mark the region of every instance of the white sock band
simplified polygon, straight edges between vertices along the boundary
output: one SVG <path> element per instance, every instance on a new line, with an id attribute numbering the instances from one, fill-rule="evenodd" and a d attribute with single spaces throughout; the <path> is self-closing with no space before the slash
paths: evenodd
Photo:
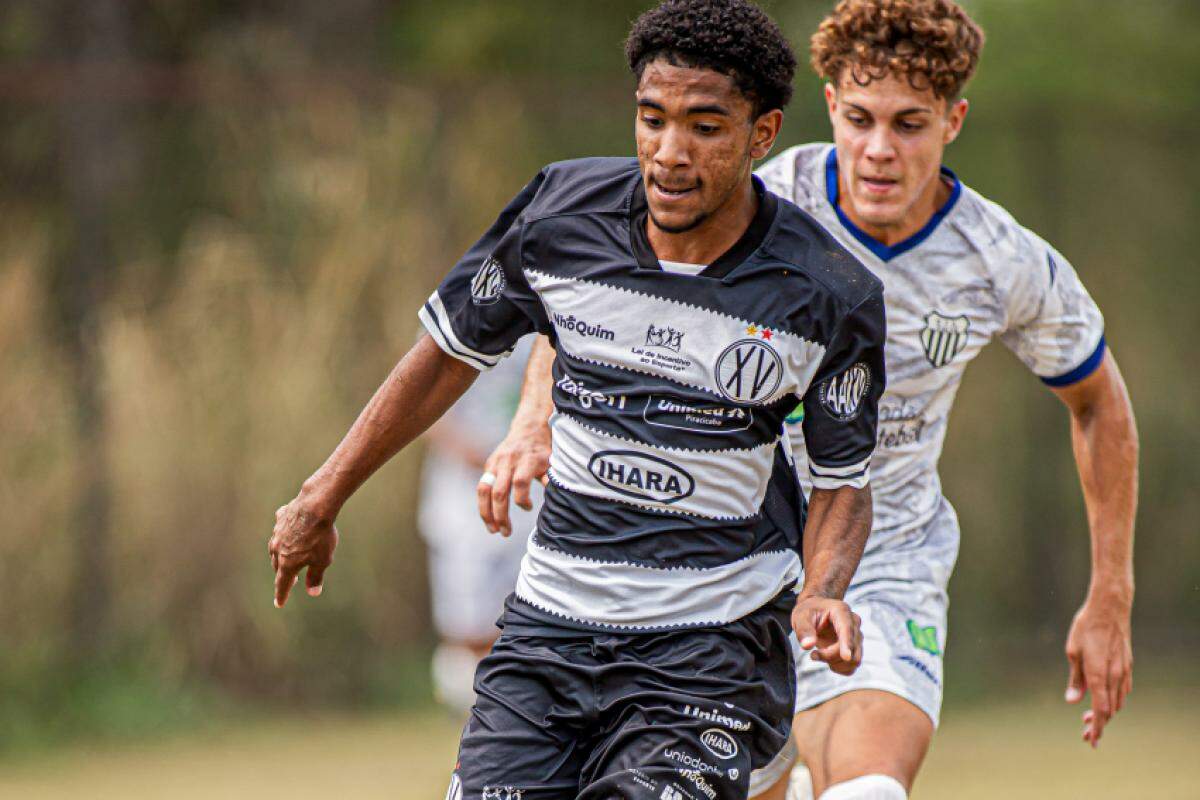
<path id="1" fill-rule="evenodd" d="M 873 774 L 860 777 L 831 786 L 820 796 L 819 800 L 907 800 L 907 793 L 901 783 L 892 777 L 879 774 Z"/>
<path id="2" fill-rule="evenodd" d="M 794 767 L 790 777 L 785 800 L 814 800 L 811 775 L 807 767 L 803 764 L 798 763 Z"/>

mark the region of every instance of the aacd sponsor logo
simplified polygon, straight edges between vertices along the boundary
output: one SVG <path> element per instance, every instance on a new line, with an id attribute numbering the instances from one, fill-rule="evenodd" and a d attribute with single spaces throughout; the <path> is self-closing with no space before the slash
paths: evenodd
<path id="1" fill-rule="evenodd" d="M 738 747 L 734 739 L 725 731 L 715 728 L 710 728 L 703 732 L 700 738 L 702 744 L 715 756 L 721 759 L 730 759 L 736 756 L 738 752 Z"/>
<path id="2" fill-rule="evenodd" d="M 675 503 L 691 495 L 695 488 L 695 481 L 685 470 L 665 459 L 635 451 L 623 450 L 610 450 L 595 453 L 589 461 L 588 470 L 597 481 L 616 492 L 635 498 L 666 504 Z"/>
<path id="3" fill-rule="evenodd" d="M 850 421 L 858 416 L 862 408 L 862 401 L 871 386 L 871 375 L 867 366 L 861 362 L 853 365 L 842 373 L 823 382 L 819 388 L 820 403 L 832 417 L 841 421 Z"/>

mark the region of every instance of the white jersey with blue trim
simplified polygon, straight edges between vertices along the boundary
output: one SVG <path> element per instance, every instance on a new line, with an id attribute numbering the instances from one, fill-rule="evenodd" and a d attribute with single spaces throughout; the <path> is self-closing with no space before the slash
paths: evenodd
<path id="1" fill-rule="evenodd" d="M 957 552 L 957 530 L 952 548 L 938 542 L 939 558 L 896 558 L 906 552 L 928 554 L 921 534 L 940 507 L 942 494 L 937 466 L 953 401 L 966 366 L 994 338 L 1000 339 L 1036 375 L 1051 386 L 1066 386 L 1087 376 L 1098 367 L 1105 349 L 1102 315 L 1067 259 L 997 205 L 965 186 L 946 168 L 942 177 L 952 188 L 951 197 L 923 229 L 897 245 L 884 246 L 863 233 L 839 210 L 836 151 L 830 143 L 791 147 L 757 171 L 768 188 L 807 211 L 881 280 L 885 286 L 887 334 L 885 353 L 888 382 L 879 406 L 878 444 L 871 464 L 875 522 L 855 583 L 875 577 L 918 577 L 946 584 Z M 798 465 L 805 461 L 804 433 L 793 423 L 790 435 Z"/>

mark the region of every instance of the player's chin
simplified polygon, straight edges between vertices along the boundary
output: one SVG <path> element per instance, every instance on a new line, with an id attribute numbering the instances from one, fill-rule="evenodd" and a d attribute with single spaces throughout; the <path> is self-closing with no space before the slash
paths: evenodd
<path id="1" fill-rule="evenodd" d="M 899 225 L 904 219 L 908 205 L 900 199 L 884 201 L 875 201 L 868 198 L 856 198 L 855 210 L 860 218 L 869 225 L 880 227 L 889 227 Z"/>
<path id="2" fill-rule="evenodd" d="M 708 215 L 701 210 L 676 208 L 666 209 L 656 209 L 651 207 L 650 211 L 653 224 L 665 233 L 674 234 L 685 233 L 699 226 Z"/>

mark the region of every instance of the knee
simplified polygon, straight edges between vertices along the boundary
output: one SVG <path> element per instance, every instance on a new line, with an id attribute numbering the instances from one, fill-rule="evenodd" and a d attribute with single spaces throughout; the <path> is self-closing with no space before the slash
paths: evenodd
<path id="1" fill-rule="evenodd" d="M 822 793 L 819 800 L 907 800 L 907 792 L 902 784 L 893 777 L 880 774 L 873 774 L 860 777 L 831 786 Z"/>

